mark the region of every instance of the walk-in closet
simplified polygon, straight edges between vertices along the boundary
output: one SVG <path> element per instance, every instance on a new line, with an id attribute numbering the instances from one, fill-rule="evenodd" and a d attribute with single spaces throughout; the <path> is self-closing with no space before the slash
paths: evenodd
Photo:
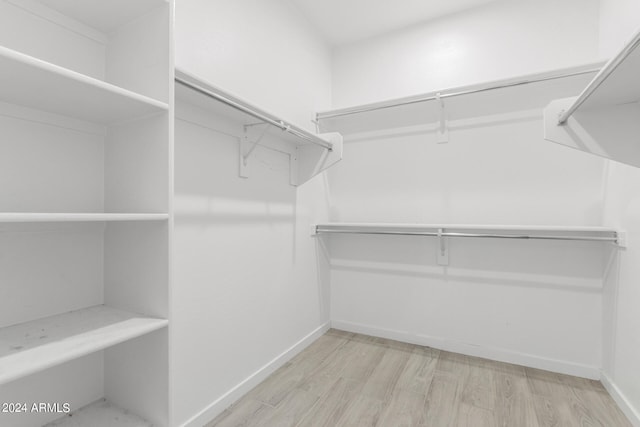
<path id="1" fill-rule="evenodd" d="M 640 426 L 640 2 L 636 0 L 108 0 L 0 0 L 0 427 L 179 427 L 290 426 L 463 427 Z"/>

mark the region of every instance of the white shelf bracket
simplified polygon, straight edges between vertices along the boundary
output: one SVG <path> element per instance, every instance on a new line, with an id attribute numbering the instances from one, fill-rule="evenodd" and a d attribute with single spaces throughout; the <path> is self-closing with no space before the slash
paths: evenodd
<path id="1" fill-rule="evenodd" d="M 439 105 L 439 124 L 437 132 L 437 143 L 440 144 L 449 142 L 449 132 L 447 124 L 446 113 L 444 102 L 441 97 L 441 93 L 438 92 L 435 97 Z"/>
<path id="2" fill-rule="evenodd" d="M 443 234 L 443 229 L 439 227 L 438 232 L 438 237 L 437 260 L 437 265 L 448 266 L 449 264 L 449 251 L 447 239 Z"/>
<path id="3" fill-rule="evenodd" d="M 243 136 L 240 140 L 239 151 L 239 159 L 240 165 L 239 172 L 239 176 L 243 178 L 248 178 L 248 160 L 251 155 L 262 139 L 265 135 L 271 125 L 267 123 L 259 123 L 255 124 L 243 125 L 244 132 Z M 251 141 L 250 132 L 251 129 L 259 126 L 263 128 L 257 138 L 253 141 Z"/>
<path id="4" fill-rule="evenodd" d="M 624 231 L 617 231 L 616 234 L 616 240 L 615 244 L 620 248 L 626 248 L 627 246 L 627 233 Z"/>

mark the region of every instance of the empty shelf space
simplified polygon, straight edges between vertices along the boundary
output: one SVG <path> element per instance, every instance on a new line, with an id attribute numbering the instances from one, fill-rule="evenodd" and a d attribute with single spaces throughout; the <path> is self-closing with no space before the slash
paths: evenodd
<path id="1" fill-rule="evenodd" d="M 161 213 L 0 213 L 0 223 L 40 222 L 110 222 L 133 221 L 163 221 L 169 219 L 169 214 Z"/>
<path id="2" fill-rule="evenodd" d="M 3 384 L 126 341 L 168 326 L 168 320 L 145 316 L 101 305 L 7 327 L 0 329 L 0 384 Z"/>
<path id="3" fill-rule="evenodd" d="M 129 22 L 155 8 L 167 3 L 167 0 L 138 0 L 134 1 L 128 0 L 92 1 L 58 0 L 39 0 L 40 3 L 58 12 L 93 28 L 103 33 L 109 33 L 118 27 Z"/>
<path id="4" fill-rule="evenodd" d="M 86 426 L 101 427 L 151 427 L 152 424 L 140 417 L 114 405 L 104 399 L 98 401 L 84 407 L 46 425 L 45 427 L 82 427 Z"/>
<path id="5" fill-rule="evenodd" d="M 4 47 L 0 47 L 0 101 L 11 103 L 93 122 L 107 124 L 169 110 L 167 104 L 102 81 L 46 62 Z"/>

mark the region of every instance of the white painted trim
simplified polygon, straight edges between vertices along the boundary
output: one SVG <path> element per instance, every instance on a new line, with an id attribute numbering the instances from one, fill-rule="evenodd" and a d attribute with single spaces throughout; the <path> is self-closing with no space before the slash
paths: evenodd
<path id="1" fill-rule="evenodd" d="M 478 357 L 540 369 L 575 376 L 592 379 L 600 379 L 601 372 L 599 367 L 546 358 L 534 355 L 512 351 L 507 349 L 484 346 L 449 340 L 443 338 L 416 334 L 371 326 L 346 321 L 332 320 L 331 327 L 343 331 L 358 333 L 420 345 L 471 356 Z"/>
<path id="2" fill-rule="evenodd" d="M 271 374 L 315 341 L 327 331 L 330 329 L 330 322 L 326 322 L 307 335 L 247 378 L 238 384 L 190 419 L 181 425 L 183 427 L 198 427 L 206 424 L 265 379 Z"/>
<path id="3" fill-rule="evenodd" d="M 631 423 L 634 427 L 640 427 L 640 413 L 631 403 L 617 386 L 611 377 L 602 371 L 601 376 L 601 381 L 603 385 Z"/>

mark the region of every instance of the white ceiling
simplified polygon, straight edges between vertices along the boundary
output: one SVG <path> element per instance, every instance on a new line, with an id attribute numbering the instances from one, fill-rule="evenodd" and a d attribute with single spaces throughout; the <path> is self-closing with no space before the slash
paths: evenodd
<path id="1" fill-rule="evenodd" d="M 321 32 L 329 43 L 338 45 L 364 39 L 419 23 L 431 19 L 491 2 L 496 0 L 289 0 L 296 5 Z"/>

